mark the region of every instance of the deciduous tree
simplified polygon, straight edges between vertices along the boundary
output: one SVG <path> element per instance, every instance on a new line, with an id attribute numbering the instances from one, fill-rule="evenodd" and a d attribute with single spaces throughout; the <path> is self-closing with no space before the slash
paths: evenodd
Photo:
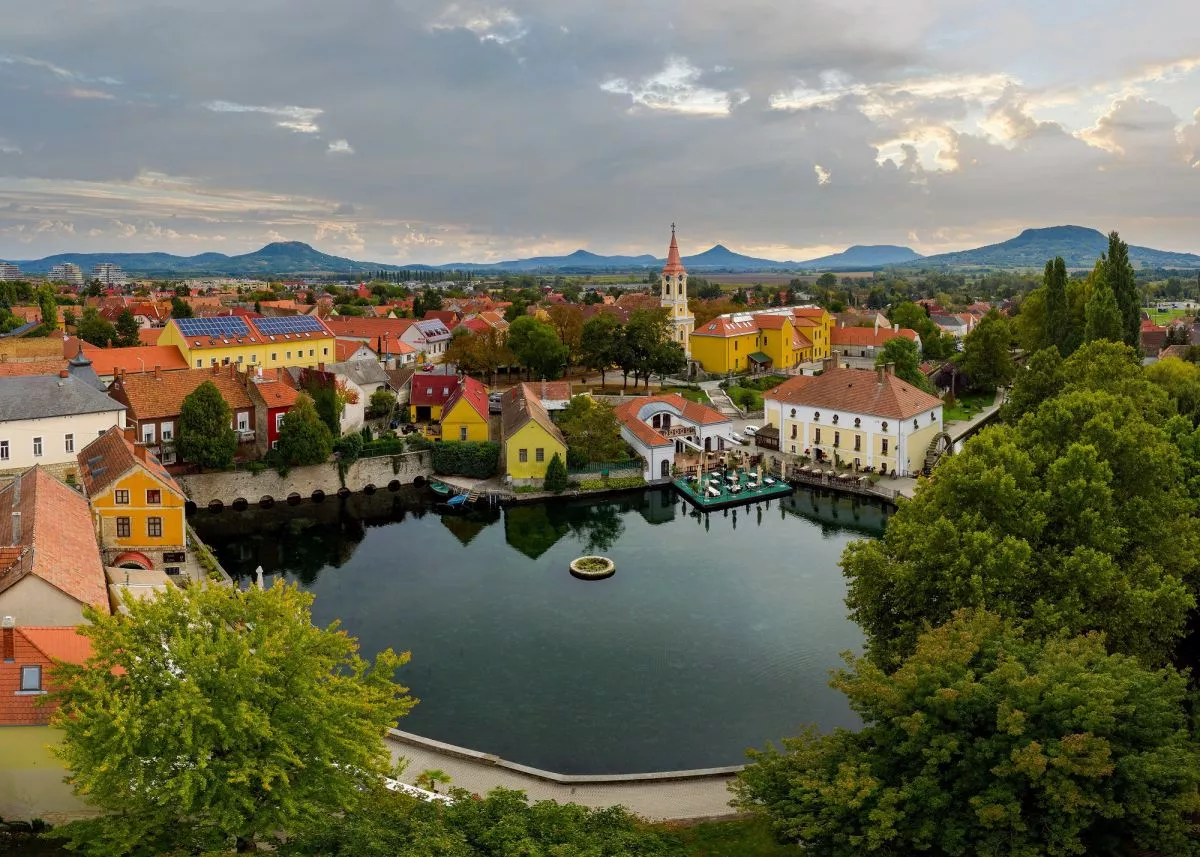
<path id="1" fill-rule="evenodd" d="M 226 468 L 232 464 L 237 448 L 237 435 L 232 426 L 232 412 L 216 385 L 207 380 L 184 398 L 181 406 L 176 447 L 179 457 L 185 461 L 203 468 Z"/>
<path id="2" fill-rule="evenodd" d="M 1107 654 L 1101 635 L 1040 640 L 993 614 L 963 610 L 943 626 L 921 635 L 911 656 L 891 675 L 866 659 L 852 657 L 830 684 L 845 693 L 864 724 L 857 733 L 842 729 L 823 737 L 813 729 L 784 743 L 784 751 L 757 752 L 734 786 L 741 807 L 766 814 L 781 835 L 801 845 L 806 853 L 839 857 L 906 854 L 969 855 L 1114 855 L 1136 850 L 1175 855 L 1200 854 L 1190 817 L 1200 809 L 1200 755 L 1190 734 L 1184 704 L 1188 693 L 1186 680 L 1172 668 L 1148 669 L 1130 657 Z"/>
<path id="3" fill-rule="evenodd" d="M 92 655 L 85 666 L 65 665 L 55 668 L 61 706 L 53 721 L 65 736 L 59 750 L 75 792 L 105 814 L 55 829 L 83 853 L 116 857 L 253 850 L 258 841 L 276 842 L 279 834 L 299 834 L 337 814 L 354 811 L 364 794 L 390 767 L 390 756 L 381 738 L 415 703 L 392 678 L 409 657 L 384 650 L 372 664 L 359 656 L 357 642 L 334 625 L 321 629 L 311 622 L 311 595 L 279 582 L 268 590 L 216 586 L 170 587 L 152 599 L 126 601 L 127 614 L 110 615 L 89 608 L 88 623 L 79 628 L 92 642 Z"/>
<path id="4" fill-rule="evenodd" d="M 139 334 L 140 326 L 130 309 L 124 308 L 119 315 L 115 327 L 117 336 L 115 344 L 119 347 L 128 347 L 137 346 L 140 342 Z"/>
<path id="5" fill-rule="evenodd" d="M 327 461 L 333 449 L 333 436 L 328 427 L 317 413 L 312 399 L 305 395 L 299 395 L 296 403 L 284 416 L 281 422 L 278 443 L 278 453 L 283 462 L 290 466 L 318 464 Z"/>
<path id="6" fill-rule="evenodd" d="M 518 362 L 527 369 L 530 377 L 552 380 L 561 377 L 567 358 L 567 350 L 551 326 L 531 316 L 521 316 L 509 326 L 507 344 Z"/>
<path id="7" fill-rule="evenodd" d="M 920 370 L 920 355 L 914 341 L 898 336 L 887 341 L 876 357 L 876 366 L 893 364 L 893 371 L 896 376 L 922 390 L 933 393 L 933 386 Z"/>
<path id="8" fill-rule="evenodd" d="M 101 347 L 108 347 L 114 344 L 118 337 L 116 330 L 112 323 L 101 317 L 95 307 L 86 307 L 76 326 L 76 332 L 79 338 L 91 344 Z"/>
<path id="9" fill-rule="evenodd" d="M 576 467 L 592 462 L 614 461 L 624 457 L 626 448 L 613 407 L 608 403 L 595 400 L 587 396 L 574 396 L 559 416 L 558 425 L 566 440 L 568 449 L 568 463 Z"/>
<path id="10" fill-rule="evenodd" d="M 602 386 L 605 382 L 607 370 L 616 362 L 616 355 L 621 326 L 617 319 L 607 313 L 599 312 L 584 324 L 581 334 L 580 357 L 584 366 L 590 370 L 601 372 Z"/>
<path id="11" fill-rule="evenodd" d="M 976 390 L 991 391 L 1010 382 L 1015 370 L 1012 354 L 1012 332 L 1006 319 L 993 308 L 965 338 L 961 362 L 963 370 L 971 380 L 972 388 Z"/>

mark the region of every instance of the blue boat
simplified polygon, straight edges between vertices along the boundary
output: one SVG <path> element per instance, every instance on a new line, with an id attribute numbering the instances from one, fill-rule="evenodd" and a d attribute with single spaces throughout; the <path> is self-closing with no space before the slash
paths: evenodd
<path id="1" fill-rule="evenodd" d="M 460 494 L 452 497 L 447 501 L 446 505 L 451 508 L 458 508 L 466 505 L 469 498 L 467 494 Z"/>

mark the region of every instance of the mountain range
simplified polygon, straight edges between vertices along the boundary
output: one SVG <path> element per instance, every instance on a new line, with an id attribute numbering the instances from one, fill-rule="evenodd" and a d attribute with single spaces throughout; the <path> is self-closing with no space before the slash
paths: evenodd
<path id="1" fill-rule="evenodd" d="M 276 242 L 251 253 L 232 256 L 212 252 L 186 257 L 163 253 L 59 254 L 41 259 L 15 262 L 25 273 L 45 274 L 57 263 L 75 263 L 87 274 L 97 263 L 113 262 L 131 274 L 170 276 L 203 276 L 351 275 L 381 270 L 462 271 L 492 274 L 504 272 L 571 274 L 613 272 L 641 273 L 661 267 L 666 260 L 649 254 L 634 256 L 602 256 L 582 249 L 564 256 L 545 256 L 491 263 L 460 262 L 437 266 L 421 265 L 402 266 L 357 261 L 323 253 L 302 242 Z M 1061 255 L 1069 267 L 1090 267 L 1107 248 L 1107 237 L 1095 229 L 1076 226 L 1061 226 L 1026 230 L 1008 241 L 975 249 L 924 257 L 907 247 L 888 245 L 854 245 L 843 252 L 804 261 L 776 261 L 739 254 L 720 244 L 697 255 L 682 257 L 685 266 L 691 273 L 836 270 L 867 270 L 893 266 L 912 268 L 945 267 L 1041 268 L 1048 259 Z M 1129 246 L 1131 262 L 1137 267 L 1200 268 L 1199 255 Z"/>

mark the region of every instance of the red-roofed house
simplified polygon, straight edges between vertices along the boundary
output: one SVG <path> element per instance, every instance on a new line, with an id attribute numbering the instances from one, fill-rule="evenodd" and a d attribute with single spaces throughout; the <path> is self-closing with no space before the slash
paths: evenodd
<path id="1" fill-rule="evenodd" d="M 122 371 L 129 373 L 182 370 L 189 367 L 177 346 L 142 345 L 120 348 L 100 348 L 83 342 L 83 355 L 91 361 L 93 370 L 101 381 L 110 382 Z M 78 352 L 80 341 L 75 337 L 69 337 L 63 341 L 63 357 L 74 357 Z"/>
<path id="2" fill-rule="evenodd" d="M 287 373 L 278 369 L 264 370 L 260 368 L 257 373 L 248 373 L 242 377 L 249 396 L 254 405 L 256 448 L 260 456 L 265 455 L 268 450 L 277 448 L 283 417 L 296 403 L 300 394 L 288 381 L 290 377 Z"/>
<path id="3" fill-rule="evenodd" d="M 45 725 L 55 710 L 52 705 L 38 705 L 39 700 L 54 688 L 53 671 L 56 661 L 83 664 L 92 653 L 90 640 L 79 633 L 76 627 L 17 626 L 17 617 L 0 617 L 0 726 Z"/>
<path id="4" fill-rule="evenodd" d="M 437 422 L 441 420 L 444 408 L 454 392 L 458 389 L 460 379 L 456 376 L 438 373 L 417 373 L 412 376 L 410 384 L 410 395 L 409 404 L 413 411 L 415 422 Z"/>
<path id="5" fill-rule="evenodd" d="M 108 599 L 103 566 L 87 499 L 52 476 L 38 465 L 25 471 L 0 490 L 0 616 L 14 616 L 22 625 L 72 626 L 83 623 L 83 607 L 90 605 L 107 613 Z"/>
<path id="6" fill-rule="evenodd" d="M 490 440 L 489 421 L 489 405 L 487 388 L 480 382 L 469 376 L 463 376 L 445 404 L 441 423 L 442 439 L 448 441 L 486 441 Z"/>
<path id="7" fill-rule="evenodd" d="M 687 400 L 676 393 L 635 399 L 617 407 L 614 412 L 621 425 L 621 435 L 644 460 L 644 478 L 651 480 L 670 477 L 676 454 L 690 450 L 694 452 L 717 452 L 735 444 L 732 420 L 710 407 Z"/>
<path id="8" fill-rule="evenodd" d="M 848 368 L 873 369 L 877 355 L 887 342 L 895 338 L 904 338 L 914 342 L 919 351 L 922 345 L 918 332 L 906 328 L 902 329 L 897 326 L 883 326 L 877 323 L 873 328 L 848 326 L 834 328 L 831 334 L 831 341 L 834 352 L 838 355 L 838 365 Z"/>

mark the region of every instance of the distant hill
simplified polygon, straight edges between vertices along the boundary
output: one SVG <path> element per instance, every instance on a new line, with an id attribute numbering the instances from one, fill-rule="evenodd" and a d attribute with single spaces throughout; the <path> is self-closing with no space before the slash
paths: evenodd
<path id="1" fill-rule="evenodd" d="M 118 265 L 128 273 L 146 275 L 221 275 L 240 276 L 255 275 L 353 273 L 380 270 L 400 270 L 396 266 L 355 261 L 323 253 L 302 242 L 275 242 L 251 253 L 232 256 L 211 252 L 189 257 L 160 253 L 115 253 L 59 254 L 38 260 L 15 262 L 24 272 L 45 275 L 55 264 L 72 263 L 80 266 L 86 276 L 97 263 L 110 262 Z"/>
<path id="2" fill-rule="evenodd" d="M 938 266 L 969 266 L 1042 268 L 1049 259 L 1061 255 L 1068 267 L 1091 267 L 1108 246 L 1107 236 L 1095 229 L 1069 225 L 1025 230 L 1015 237 L 1007 241 L 970 250 L 924 257 L 922 264 Z M 1171 252 L 1136 246 L 1129 246 L 1130 258 L 1135 267 L 1200 267 L 1200 255 Z"/>
<path id="3" fill-rule="evenodd" d="M 872 268 L 881 266 L 905 264 L 924 258 L 910 248 L 893 245 L 855 245 L 842 252 L 798 263 L 801 268 L 830 269 Z"/>
<path id="4" fill-rule="evenodd" d="M 747 256 L 730 250 L 723 245 L 718 244 L 708 250 L 696 255 L 682 257 L 683 263 L 688 270 L 702 273 L 708 271 L 755 271 L 759 270 L 794 269 L 797 263 L 792 262 L 781 262 Z"/>

